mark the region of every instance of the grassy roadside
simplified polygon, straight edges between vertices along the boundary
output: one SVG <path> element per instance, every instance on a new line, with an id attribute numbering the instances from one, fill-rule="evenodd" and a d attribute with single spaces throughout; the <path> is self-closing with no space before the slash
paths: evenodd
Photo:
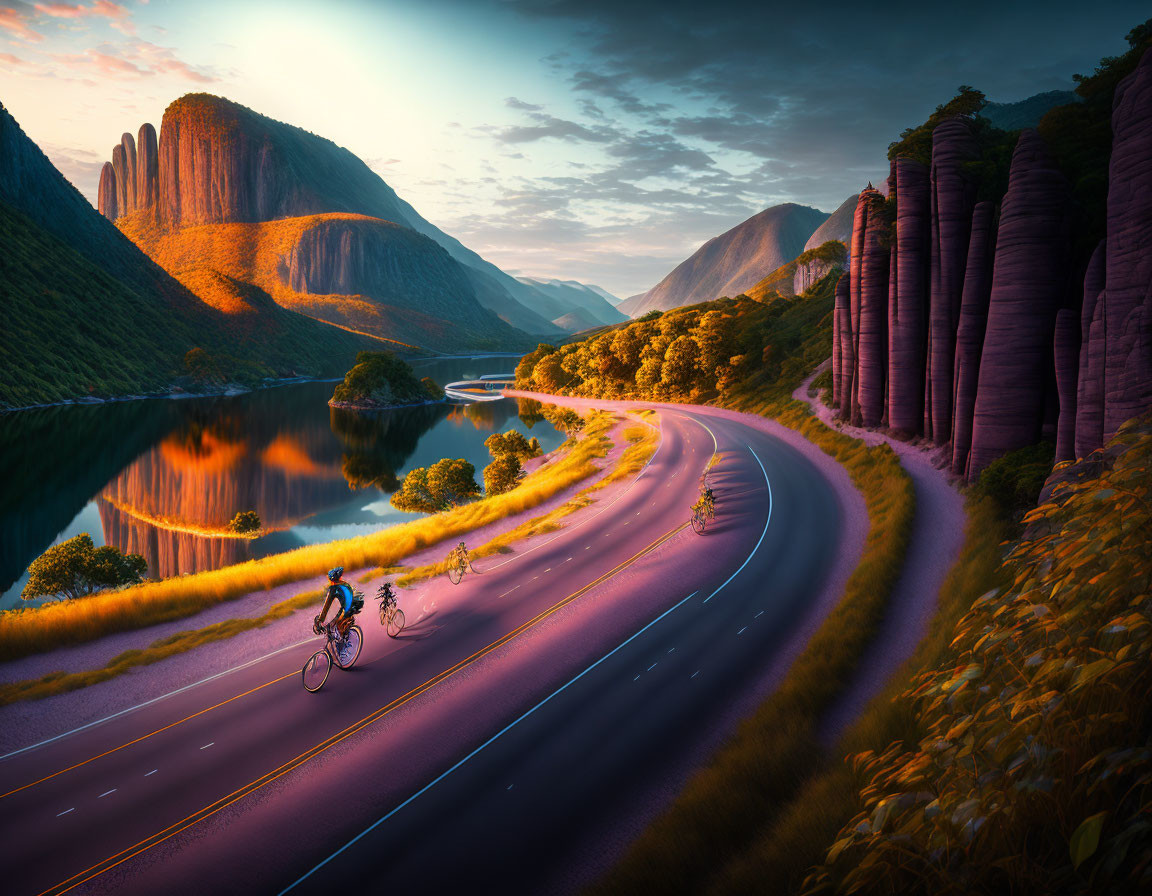
<path id="1" fill-rule="evenodd" d="M 911 529 L 915 503 L 911 481 L 888 445 L 869 447 L 820 423 L 800 401 L 760 395 L 746 388 L 724 403 L 731 408 L 774 418 L 802 434 L 843 465 L 862 494 L 869 514 L 869 529 L 860 563 L 846 584 L 844 594 L 789 671 L 781 687 L 756 710 L 703 770 L 696 774 L 669 809 L 645 830 L 619 864 L 591 889 L 596 894 L 644 892 L 696 893 L 706 889 L 718 869 L 739 858 L 754 844 L 758 832 L 771 823 L 820 766 L 822 752 L 814 734 L 819 717 L 841 691 L 882 620 L 889 594 L 900 572 Z"/>
<path id="2" fill-rule="evenodd" d="M 912 748 L 926 734 L 910 703 L 897 699 L 922 669 L 937 666 L 949 652 L 956 624 L 980 595 L 1008 584 L 1000 562 L 1008 526 L 989 499 L 970 496 L 966 508 L 968 520 L 962 552 L 941 587 L 937 608 L 928 632 L 906 664 L 842 737 L 831 754 L 827 753 L 785 806 L 779 808 L 770 822 L 759 826 L 748 849 L 717 868 L 707 892 L 729 894 L 757 891 L 785 894 L 799 891 L 809 869 L 823 861 L 837 834 L 860 810 L 860 792 L 867 783 L 866 775 L 843 758 L 867 751 L 882 752 L 891 744 L 900 743 Z"/>
<path id="3" fill-rule="evenodd" d="M 37 678 L 0 685 L 0 707 L 23 700 L 37 700 L 90 686 L 116 677 L 138 667 L 152 664 L 212 642 L 225 640 L 250 630 L 261 628 L 302 608 L 321 603 L 324 594 L 318 589 L 274 604 L 261 616 L 229 619 L 195 630 L 182 631 L 155 641 L 146 648 L 128 650 L 115 657 L 102 667 L 77 673 L 56 672 Z"/>
<path id="4" fill-rule="evenodd" d="M 594 461 L 601 456 L 603 433 L 582 432 L 558 459 L 530 475 L 514 490 L 365 536 L 307 547 L 213 571 L 148 583 L 113 593 L 0 613 L 0 661 L 10 660 L 67 645 L 87 642 L 111 633 L 133 630 L 190 616 L 216 604 L 254 592 L 321 576 L 334 565 L 356 568 L 395 566 L 402 557 L 504 518 L 529 510 L 600 470 Z"/>
<path id="5" fill-rule="evenodd" d="M 654 425 L 645 426 L 640 424 L 624 428 L 622 435 L 629 444 L 608 474 L 582 490 L 560 506 L 545 514 L 535 517 L 492 539 L 470 553 L 474 559 L 510 552 L 512 543 L 561 529 L 560 519 L 593 503 L 592 494 L 612 483 L 637 474 L 654 454 L 659 441 L 659 429 Z M 612 415 L 593 411 L 585 431 L 590 452 L 599 449 L 598 458 L 606 456 L 611 446 L 607 433 L 616 424 Z M 447 562 L 439 562 L 410 570 L 396 581 L 399 587 L 408 587 L 419 582 L 447 572 Z"/>

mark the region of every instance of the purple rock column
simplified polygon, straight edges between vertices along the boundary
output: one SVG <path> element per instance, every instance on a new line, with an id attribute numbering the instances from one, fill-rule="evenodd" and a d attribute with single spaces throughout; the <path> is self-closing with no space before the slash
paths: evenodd
<path id="1" fill-rule="evenodd" d="M 854 365 L 850 319 L 850 274 L 846 273 L 838 279 L 835 294 L 835 324 L 837 328 L 838 364 L 838 375 L 835 387 L 837 399 L 835 403 L 842 416 L 847 417 L 850 411 L 851 382 Z"/>
<path id="2" fill-rule="evenodd" d="M 1069 227 L 1068 184 L 1035 130 L 1024 130 L 1015 148 L 998 233 L 988 319 L 979 372 L 968 477 L 971 482 L 989 462 L 1009 451 L 1034 443 L 1040 437 L 1045 405 L 1045 387 L 1052 368 L 1053 333 L 1056 313 L 1066 292 Z"/>
<path id="3" fill-rule="evenodd" d="M 954 375 L 955 335 L 958 324 L 972 213 L 975 197 L 975 184 L 963 173 L 962 164 L 978 157 L 979 148 L 968 122 L 962 118 L 951 118 L 939 124 L 934 131 L 931 174 L 932 217 L 930 289 L 925 407 L 925 434 L 941 445 L 950 438 Z"/>
<path id="4" fill-rule="evenodd" d="M 1059 405 L 1059 415 L 1057 429 L 1056 461 L 1072 460 L 1075 456 L 1075 442 L 1078 357 L 1081 339 L 1079 314 L 1072 309 L 1064 308 L 1058 311 L 1055 324 L 1054 341 L 1054 359 Z"/>
<path id="5" fill-rule="evenodd" d="M 153 125 L 146 123 L 139 128 L 137 143 L 137 157 L 136 176 L 137 208 L 153 208 L 158 203 L 159 172 L 158 163 L 158 146 L 156 130 Z"/>
<path id="6" fill-rule="evenodd" d="M 887 348 L 889 251 L 886 244 L 887 226 L 883 212 L 885 200 L 877 191 L 867 194 L 867 207 L 861 264 L 860 305 L 857 347 L 858 384 L 856 398 L 860 423 L 865 426 L 878 426 L 883 419 L 887 366 Z"/>
<path id="7" fill-rule="evenodd" d="M 115 173 L 111 162 L 105 162 L 101 170 L 98 189 L 98 209 L 100 214 L 113 221 L 117 218 L 117 193 Z"/>
<path id="8" fill-rule="evenodd" d="M 896 235 L 893 268 L 893 298 L 890 309 L 889 332 L 889 427 L 897 437 L 909 438 L 919 433 L 923 425 L 923 409 L 926 326 L 928 299 L 928 264 L 931 212 L 930 187 L 928 168 L 912 159 L 898 158 L 894 163 L 897 202 Z"/>
<path id="9" fill-rule="evenodd" d="M 973 416 L 976 399 L 981 353 L 984 341 L 992 279 L 992 264 L 995 252 L 996 206 L 991 202 L 980 202 L 974 209 L 956 341 L 955 372 L 951 470 L 957 475 L 966 475 L 971 440 Z"/>
<path id="10" fill-rule="evenodd" d="M 1077 412 L 1075 442 L 1075 456 L 1085 457 L 1103 446 L 1103 383 L 1106 349 L 1105 322 L 1103 318 L 1104 303 L 1099 301 L 1105 286 L 1105 241 L 1101 241 L 1091 257 L 1085 277 L 1081 315 L 1081 342 L 1077 391 Z"/>

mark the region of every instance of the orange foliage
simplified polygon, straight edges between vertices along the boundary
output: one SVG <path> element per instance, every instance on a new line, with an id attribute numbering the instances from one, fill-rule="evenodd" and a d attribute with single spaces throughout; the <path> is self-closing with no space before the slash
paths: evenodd
<path id="1" fill-rule="evenodd" d="M 203 473 L 219 473 L 230 469 L 245 456 L 247 449 L 245 443 L 221 439 L 209 432 L 202 432 L 194 444 L 176 436 L 168 437 L 160 445 L 160 451 L 165 460 L 175 468 L 181 470 L 193 470 Z"/>

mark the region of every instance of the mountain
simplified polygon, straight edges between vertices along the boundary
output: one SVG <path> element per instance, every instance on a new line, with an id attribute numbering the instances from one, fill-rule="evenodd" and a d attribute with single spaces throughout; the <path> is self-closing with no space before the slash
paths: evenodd
<path id="1" fill-rule="evenodd" d="M 1064 91 L 1054 90 L 1034 95 L 1014 103 L 987 103 L 980 112 L 981 117 L 985 118 L 995 126 L 1004 130 L 1017 130 L 1036 127 L 1045 114 L 1053 107 L 1080 102 L 1080 98 L 1074 91 Z"/>
<path id="2" fill-rule="evenodd" d="M 859 194 L 853 194 L 846 199 L 813 233 L 804 245 L 805 251 L 819 248 L 830 240 L 835 240 L 849 246 L 851 239 L 853 220 Z"/>
<path id="3" fill-rule="evenodd" d="M 0 105 L 0 272 L 5 323 L 0 332 L 0 407 L 18 407 L 70 399 L 112 396 L 163 390 L 188 373 L 184 356 L 193 348 L 202 348 L 218 376 L 253 384 L 266 376 L 335 374 L 346 369 L 358 350 L 380 345 L 377 341 L 329 327 L 283 309 L 254 293 L 238 294 L 233 314 L 206 302 L 159 267 L 89 205 Z"/>
<path id="4" fill-rule="evenodd" d="M 426 313 L 447 322 L 431 340 L 452 348 L 483 343 L 511 346 L 532 341 L 512 327 L 548 336 L 558 330 L 531 308 L 540 296 L 425 220 L 358 157 L 329 140 L 266 116 L 226 99 L 208 94 L 187 94 L 167 107 L 158 136 L 151 124 L 142 125 L 136 139 L 126 132 L 102 170 L 98 192 L 100 212 L 114 222 L 142 211 L 164 233 L 199 226 L 262 222 L 332 213 L 352 214 L 404 226 L 438 245 L 457 264 L 467 269 L 462 301 L 479 303 L 505 320 L 473 325 L 460 344 L 449 346 L 442 340 L 460 329 L 450 318 L 451 308 L 442 317 L 434 306 L 423 305 Z M 341 253 L 372 251 L 361 244 L 369 228 L 343 232 Z M 375 299 L 371 287 L 360 296 L 368 301 Z"/>
<path id="5" fill-rule="evenodd" d="M 520 282 L 531 287 L 547 299 L 552 300 L 551 308 L 557 312 L 549 316 L 555 324 L 557 318 L 580 309 L 601 325 L 617 323 L 629 319 L 615 307 L 619 299 L 609 302 L 605 297 L 610 295 L 600 288 L 583 284 L 577 281 L 552 279 L 520 278 Z M 544 308 L 538 304 L 537 309 L 544 313 Z"/>
<path id="6" fill-rule="evenodd" d="M 664 310 L 714 299 L 724 295 L 735 296 L 752 287 L 765 276 L 801 253 L 807 240 L 830 215 L 813 208 L 789 203 L 766 209 L 721 235 L 711 239 L 649 291 L 621 302 L 617 309 L 634 318 L 654 309 Z"/>
<path id="7" fill-rule="evenodd" d="M 606 326 L 603 322 L 595 318 L 586 310 L 578 308 L 552 322 L 568 333 L 577 333 Z M 621 320 L 628 320 L 622 316 Z"/>
<path id="8" fill-rule="evenodd" d="M 790 262 L 777 269 L 745 292 L 751 298 L 761 301 L 772 301 L 776 296 L 791 297 L 803 294 L 823 278 L 834 272 L 844 271 L 847 261 L 847 250 L 845 244 L 839 240 L 831 239 L 820 246 L 806 250 Z"/>

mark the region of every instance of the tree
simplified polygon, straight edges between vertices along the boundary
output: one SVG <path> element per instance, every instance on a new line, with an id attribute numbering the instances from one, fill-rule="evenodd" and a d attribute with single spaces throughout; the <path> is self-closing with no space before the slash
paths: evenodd
<path id="1" fill-rule="evenodd" d="M 406 475 L 399 490 L 391 496 L 391 504 L 398 509 L 407 512 L 435 512 L 455 506 L 479 495 L 480 489 L 475 480 L 475 466 L 462 459 L 443 459 L 427 468 L 415 468 Z"/>
<path id="2" fill-rule="evenodd" d="M 530 440 L 517 430 L 510 430 L 504 434 L 496 433 L 486 439 L 485 446 L 489 451 L 490 455 L 495 459 L 503 455 L 512 455 L 522 460 L 539 456 L 542 452 L 538 439 L 534 438 Z"/>
<path id="3" fill-rule="evenodd" d="M 676 338 L 667 349 L 661 378 L 662 382 L 674 388 L 685 389 L 690 387 L 697 374 L 697 362 L 699 355 L 699 347 L 695 340 L 685 334 Z"/>
<path id="4" fill-rule="evenodd" d="M 337 385 L 332 398 L 337 402 L 375 406 L 385 406 L 409 404 L 430 400 L 439 400 L 443 398 L 443 390 L 429 378 L 418 379 L 410 365 L 389 351 L 362 351 L 357 354 L 356 364 L 345 376 L 343 382 Z"/>
<path id="5" fill-rule="evenodd" d="M 536 349 L 522 357 L 515 370 L 515 378 L 518 387 L 525 388 L 531 387 L 535 368 L 542 358 L 557 351 L 556 346 L 545 343 L 539 343 Z"/>
<path id="6" fill-rule="evenodd" d="M 663 312 L 657 309 L 653 309 L 636 319 L 638 322 L 644 322 L 656 320 L 662 316 Z"/>
<path id="7" fill-rule="evenodd" d="M 484 469 L 483 474 L 485 492 L 488 496 L 502 494 L 510 491 L 518 485 L 523 475 L 523 469 L 519 458 L 514 454 L 509 453 L 497 456 L 495 460 Z"/>
<path id="8" fill-rule="evenodd" d="M 572 409 L 549 405 L 544 408 L 545 416 L 556 429 L 570 435 L 580 430 L 584 424 L 584 419 Z"/>
<path id="9" fill-rule="evenodd" d="M 139 583 L 148 569 L 144 557 L 138 554 L 125 554 L 111 545 L 96 549 L 89 533 L 83 533 L 48 549 L 29 566 L 29 581 L 20 595 L 25 600 L 43 596 L 62 594 L 71 599 L 90 594 L 97 589 Z"/>
<path id="10" fill-rule="evenodd" d="M 255 511 L 238 511 L 228 525 L 228 529 L 234 533 L 243 534 L 255 532 L 260 530 L 262 523 L 260 517 Z"/>
<path id="11" fill-rule="evenodd" d="M 193 347 L 187 351 L 183 359 L 184 366 L 189 375 L 201 382 L 213 379 L 218 373 L 217 366 L 212 357 L 203 349 L 199 347 Z"/>

